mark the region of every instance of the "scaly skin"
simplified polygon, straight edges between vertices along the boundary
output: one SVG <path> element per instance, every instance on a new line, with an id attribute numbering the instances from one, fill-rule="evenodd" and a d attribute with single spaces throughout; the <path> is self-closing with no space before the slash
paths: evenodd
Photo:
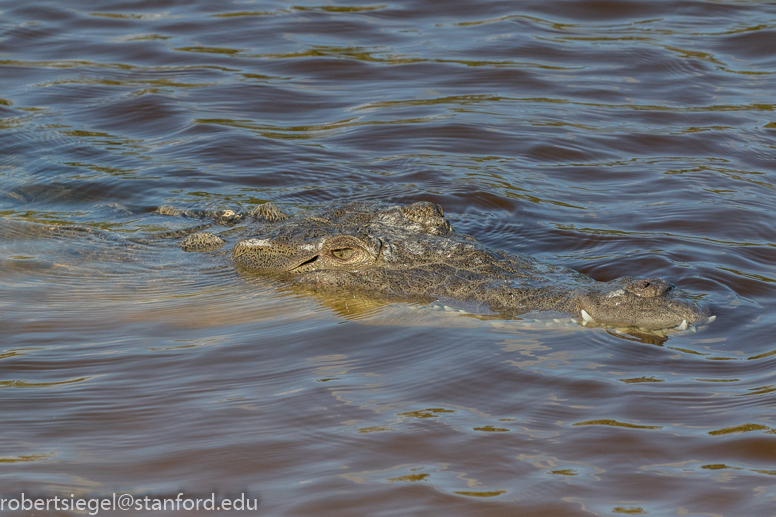
<path id="1" fill-rule="evenodd" d="M 568 268 L 545 264 L 531 257 L 488 248 L 472 238 L 455 233 L 438 205 L 421 202 L 403 206 L 357 203 L 326 209 L 311 215 L 289 218 L 272 205 L 264 205 L 249 214 L 256 222 L 251 238 L 242 239 L 234 246 L 232 257 L 238 268 L 252 272 L 281 275 L 292 281 L 321 288 L 334 288 L 377 293 L 393 297 L 450 299 L 481 305 L 506 317 L 533 311 L 560 311 L 599 324 L 657 329 L 706 323 L 709 319 L 708 310 L 698 305 L 667 281 L 658 279 L 622 278 L 608 282 L 598 282 Z M 197 250 L 199 242 L 213 242 L 212 234 L 197 233 L 187 238 L 192 251 Z"/>

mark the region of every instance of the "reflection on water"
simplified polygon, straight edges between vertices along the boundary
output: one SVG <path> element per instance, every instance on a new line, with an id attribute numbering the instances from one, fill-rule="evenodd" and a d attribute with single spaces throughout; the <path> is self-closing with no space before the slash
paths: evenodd
<path id="1" fill-rule="evenodd" d="M 631 1 L 457 2 L 319 3 L 239 2 L 82 2 L 75 6 L 36 0 L 21 3 L 0 0 L 0 367 L 3 497 L 62 495 L 247 493 L 267 515 L 609 515 L 616 514 L 771 515 L 774 492 L 774 320 L 774 101 L 776 9 L 769 3 L 724 1 L 683 3 Z M 160 206 L 238 210 L 270 201 L 291 212 L 347 201 L 420 202 L 441 203 L 456 229 L 489 245 L 571 267 L 603 281 L 624 276 L 664 277 L 711 305 L 718 320 L 704 330 L 653 337 L 541 318 L 499 320 L 440 302 L 378 299 L 305 290 L 234 271 L 227 250 L 186 254 L 160 232 L 184 231 L 198 223 L 154 212 Z"/>

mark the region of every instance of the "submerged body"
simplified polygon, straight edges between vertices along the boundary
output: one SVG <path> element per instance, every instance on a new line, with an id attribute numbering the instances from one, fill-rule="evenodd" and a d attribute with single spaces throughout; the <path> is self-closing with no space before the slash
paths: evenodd
<path id="1" fill-rule="evenodd" d="M 249 215 L 257 221 L 251 231 L 252 237 L 240 240 L 234 247 L 232 257 L 238 267 L 251 272 L 282 275 L 291 281 L 318 287 L 377 293 L 392 297 L 449 299 L 482 306 L 495 313 L 511 316 L 537 311 L 564 312 L 592 323 L 648 329 L 683 328 L 710 321 L 708 310 L 699 306 L 687 295 L 665 280 L 650 278 L 622 278 L 608 282 L 599 282 L 568 268 L 546 264 L 532 257 L 492 249 L 467 236 L 457 234 L 445 218 L 441 207 L 428 201 L 403 206 L 357 203 L 322 210 L 311 215 L 289 218 L 272 205 L 263 205 Z M 196 233 L 182 244 L 193 251 L 202 249 L 201 243 L 217 242 L 212 234 Z"/>

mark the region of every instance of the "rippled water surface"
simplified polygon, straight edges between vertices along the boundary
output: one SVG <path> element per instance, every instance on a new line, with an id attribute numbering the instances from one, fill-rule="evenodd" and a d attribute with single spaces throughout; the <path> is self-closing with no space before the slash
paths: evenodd
<path id="1" fill-rule="evenodd" d="M 776 344 L 773 337 L 776 282 L 776 3 L 765 1 L 462 0 L 314 1 L 1 1 L 0 6 L 0 473 L 3 495 L 100 497 L 114 492 L 153 497 L 245 494 L 260 501 L 256 515 L 311 516 L 417 515 L 504 516 L 630 515 L 765 516 L 776 515 Z M 160 215 L 157 207 L 247 210 L 267 201 L 293 213 L 349 201 L 415 202 L 441 203 L 455 228 L 489 245 L 579 270 L 600 281 L 630 275 L 665 277 L 709 305 L 718 319 L 706 329 L 649 340 L 600 328 L 523 326 L 518 321 L 482 320 L 413 303 L 386 303 L 306 291 L 234 270 L 226 247 L 222 252 L 183 253 L 176 238 L 143 240 L 160 232 L 192 227 L 191 219 Z"/>

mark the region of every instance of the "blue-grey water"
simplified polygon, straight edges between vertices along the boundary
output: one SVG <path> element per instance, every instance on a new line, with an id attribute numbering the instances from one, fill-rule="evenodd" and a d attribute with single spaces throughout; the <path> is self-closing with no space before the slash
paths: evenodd
<path id="1" fill-rule="evenodd" d="M 220 513 L 289 516 L 602 516 L 615 515 L 776 516 L 776 19 L 776 2 L 752 0 L 554 0 L 507 2 L 495 0 L 259 1 L 154 0 L 96 1 L 0 1 L 0 498 L 110 497 L 112 493 L 151 498 L 240 496 L 258 501 L 258 510 Z M 577 269 L 600 281 L 630 275 L 667 278 L 710 306 L 718 319 L 706 328 L 649 340 L 601 328 L 521 326 L 511 321 L 481 320 L 410 303 L 355 302 L 338 295 L 310 293 L 234 270 L 227 252 L 183 253 L 176 239 L 133 245 L 154 232 L 188 228 L 193 221 L 158 214 L 157 207 L 247 210 L 268 201 L 292 213 L 352 201 L 411 202 L 425 200 L 441 203 L 455 228 L 490 245 Z M 99 515 L 158 515 L 164 512 L 109 510 Z M 18 515 L 85 515 L 51 508 Z"/>

